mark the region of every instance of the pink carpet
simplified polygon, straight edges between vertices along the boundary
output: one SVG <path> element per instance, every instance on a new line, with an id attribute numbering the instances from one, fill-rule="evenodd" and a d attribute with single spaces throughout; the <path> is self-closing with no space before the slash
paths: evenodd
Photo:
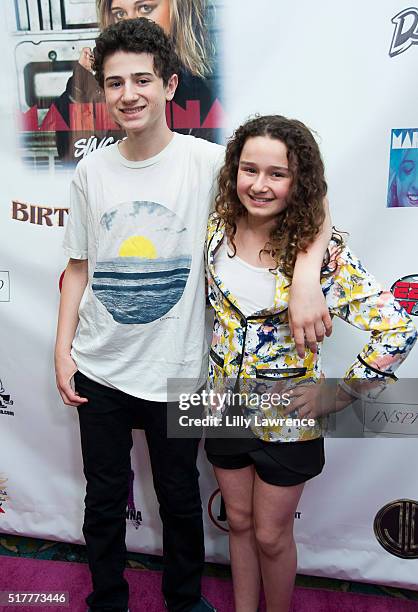
<path id="1" fill-rule="evenodd" d="M 84 564 L 0 556 L 0 591 L 24 591 L 29 592 L 68 591 L 70 598 L 69 607 L 45 606 L 21 606 L 14 608 L 20 612 L 51 612 L 56 611 L 85 612 L 86 608 L 84 600 L 89 591 L 90 583 L 88 567 Z M 324 590 L 297 588 L 294 593 L 291 612 L 418 612 L 418 602 L 379 596 L 372 596 Z M 164 608 L 160 592 L 161 573 L 152 571 L 131 569 L 125 572 L 130 585 L 130 612 L 163 612 Z M 233 612 L 231 582 L 217 578 L 205 577 L 203 583 L 203 591 L 206 596 L 217 608 L 219 612 Z M 0 606 L 2 611 L 13 610 L 8 606 Z"/>

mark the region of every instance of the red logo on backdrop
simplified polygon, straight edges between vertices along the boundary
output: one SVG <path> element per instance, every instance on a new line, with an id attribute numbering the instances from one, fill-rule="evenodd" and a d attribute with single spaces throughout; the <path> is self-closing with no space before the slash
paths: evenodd
<path id="1" fill-rule="evenodd" d="M 391 291 L 396 299 L 405 310 L 411 315 L 418 316 L 418 274 L 410 275 L 403 277 L 394 283 L 391 289 Z"/>
<path id="2" fill-rule="evenodd" d="M 59 280 L 59 290 L 61 294 L 62 289 L 63 279 L 64 281 L 65 269 L 61 274 Z"/>

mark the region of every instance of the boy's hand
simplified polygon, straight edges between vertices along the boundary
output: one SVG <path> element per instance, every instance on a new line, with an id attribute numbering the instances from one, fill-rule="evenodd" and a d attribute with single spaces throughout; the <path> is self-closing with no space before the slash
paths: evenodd
<path id="1" fill-rule="evenodd" d="M 56 379 L 57 387 L 63 401 L 67 405 L 76 407 L 83 403 L 89 402 L 87 398 L 82 398 L 75 392 L 71 386 L 71 381 L 77 370 L 77 366 L 69 354 L 68 356 L 62 357 L 56 357 L 55 361 Z"/>
<path id="2" fill-rule="evenodd" d="M 308 345 L 309 349 L 315 354 L 317 350 L 317 342 L 322 342 L 325 335 L 330 336 L 332 332 L 332 323 L 328 308 L 318 279 L 310 283 L 304 282 L 304 285 L 295 282 L 291 285 L 289 299 L 289 324 L 291 333 L 294 339 L 297 352 L 302 359 L 305 355 L 305 346 Z"/>

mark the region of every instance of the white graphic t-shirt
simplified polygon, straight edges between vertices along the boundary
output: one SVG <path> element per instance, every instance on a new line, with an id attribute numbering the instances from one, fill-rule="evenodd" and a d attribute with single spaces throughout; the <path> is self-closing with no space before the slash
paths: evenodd
<path id="1" fill-rule="evenodd" d="M 207 218 L 216 194 L 216 178 L 224 157 L 224 147 L 194 137 L 175 134 L 168 146 L 156 156 L 140 162 L 127 161 L 121 154 L 117 144 L 98 150 L 79 162 L 71 187 L 71 205 L 64 243 L 65 252 L 72 259 L 88 259 L 88 283 L 80 304 L 78 328 L 73 342 L 72 355 L 80 372 L 99 383 L 116 388 L 131 395 L 154 401 L 167 400 L 167 379 L 188 379 L 195 390 L 206 378 L 206 345 L 204 329 L 205 307 L 204 282 L 204 246 Z"/>

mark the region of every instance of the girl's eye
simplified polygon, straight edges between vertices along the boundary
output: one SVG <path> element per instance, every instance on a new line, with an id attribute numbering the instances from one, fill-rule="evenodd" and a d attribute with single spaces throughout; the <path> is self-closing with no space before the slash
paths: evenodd
<path id="1" fill-rule="evenodd" d="M 113 15 L 116 21 L 120 21 L 124 19 L 126 16 L 126 15 L 125 11 L 121 10 L 120 10 L 113 12 Z"/>
<path id="2" fill-rule="evenodd" d="M 249 167 L 247 168 L 243 168 L 243 171 L 251 174 L 257 173 L 256 172 L 255 168 L 251 168 Z"/>
<path id="3" fill-rule="evenodd" d="M 144 85 L 148 83 L 149 81 L 146 79 L 140 79 L 136 82 L 139 84 Z"/>
<path id="4" fill-rule="evenodd" d="M 154 7 L 151 6 L 147 4 L 143 5 L 142 4 L 139 8 L 140 13 L 145 14 L 150 14 L 153 10 Z"/>
<path id="5" fill-rule="evenodd" d="M 111 88 L 116 88 L 120 87 L 121 83 L 119 82 L 112 82 L 110 85 Z"/>

